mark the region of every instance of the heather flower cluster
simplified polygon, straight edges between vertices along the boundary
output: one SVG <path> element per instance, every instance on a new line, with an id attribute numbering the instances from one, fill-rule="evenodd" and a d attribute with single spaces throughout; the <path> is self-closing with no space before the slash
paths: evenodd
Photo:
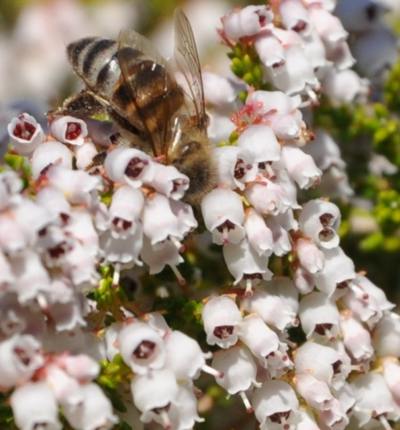
<path id="1" fill-rule="evenodd" d="M 348 198 L 352 193 L 338 145 L 326 131 L 313 128 L 313 114 L 323 96 L 335 106 L 367 98 L 370 83 L 351 69 L 355 62 L 348 44 L 349 31 L 357 32 L 358 41 L 380 32 L 382 6 L 369 0 L 353 2 L 326 0 L 271 0 L 267 6 L 246 6 L 222 17 L 221 40 L 231 50 L 232 69 L 241 79 L 204 72 L 204 84 L 209 117 L 209 135 L 217 183 L 196 208 L 185 202 L 191 180 L 177 169 L 105 129 L 101 121 L 49 113 L 46 130 L 28 113 L 22 113 L 11 120 L 7 127 L 10 145 L 8 160 L 17 159 L 25 168 L 3 168 L 0 177 L 0 391 L 8 400 L 18 429 L 61 429 L 63 420 L 76 430 L 110 429 L 122 422 L 135 427 L 151 423 L 167 430 L 189 430 L 202 420 L 197 407 L 201 391 L 193 382 L 204 372 L 230 396 L 239 396 L 247 413 L 253 414 L 261 430 L 301 430 L 388 429 L 400 419 L 400 319 L 382 290 L 360 271 L 340 247 L 341 212 L 328 198 L 305 198 L 319 187 L 326 196 Z M 171 294 L 159 278 L 171 269 L 180 295 L 199 301 L 197 320 L 205 338 L 194 339 L 168 322 L 173 321 L 151 307 L 157 301 L 121 295 L 122 276 L 154 280 L 159 298 Z M 195 249 L 206 249 L 210 256 L 220 251 L 231 278 L 228 290 L 214 284 L 211 291 L 195 292 L 178 268 L 187 258 L 199 280 L 209 268 L 196 265 Z M 117 410 L 111 397 L 118 394 L 127 405 L 125 411 Z M 205 226 L 206 234 L 195 235 L 199 225 Z M 365 12 L 366 22 L 355 19 Z M 367 75 L 373 79 L 383 68 Z"/>

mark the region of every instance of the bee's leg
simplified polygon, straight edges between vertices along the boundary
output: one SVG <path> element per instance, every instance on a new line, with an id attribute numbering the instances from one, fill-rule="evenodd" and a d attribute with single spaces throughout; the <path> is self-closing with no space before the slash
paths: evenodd
<path id="1" fill-rule="evenodd" d="M 107 113 L 105 106 L 88 90 L 82 90 L 82 91 L 66 99 L 61 106 L 52 111 L 48 112 L 48 116 L 67 115 L 83 118 L 89 118 L 95 115 L 103 114 Z"/>

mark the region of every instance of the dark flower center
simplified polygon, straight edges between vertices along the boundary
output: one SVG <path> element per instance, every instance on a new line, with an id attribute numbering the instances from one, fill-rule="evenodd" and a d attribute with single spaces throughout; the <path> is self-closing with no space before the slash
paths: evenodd
<path id="1" fill-rule="evenodd" d="M 141 359 L 147 359 L 151 356 L 154 351 L 156 345 L 153 341 L 143 340 L 139 345 L 134 351 L 133 354 L 136 358 Z"/>
<path id="2" fill-rule="evenodd" d="M 79 123 L 73 122 L 68 122 L 67 125 L 66 133 L 65 134 L 65 138 L 68 140 L 73 140 L 77 138 L 78 138 L 82 131 L 81 125 Z"/>
<path id="3" fill-rule="evenodd" d="M 148 165 L 148 161 L 140 158 L 138 157 L 133 157 L 129 162 L 125 170 L 125 174 L 129 177 L 133 178 L 137 178 L 142 172 L 146 165 Z"/>
<path id="4" fill-rule="evenodd" d="M 24 121 L 20 121 L 15 127 L 13 133 L 15 136 L 25 140 L 30 140 L 35 132 L 36 131 L 36 127 L 32 124 L 28 122 Z"/>
<path id="5" fill-rule="evenodd" d="M 214 329 L 213 333 L 217 338 L 222 339 L 226 339 L 230 337 L 233 333 L 234 329 L 234 326 L 226 325 L 224 326 L 218 326 Z"/>

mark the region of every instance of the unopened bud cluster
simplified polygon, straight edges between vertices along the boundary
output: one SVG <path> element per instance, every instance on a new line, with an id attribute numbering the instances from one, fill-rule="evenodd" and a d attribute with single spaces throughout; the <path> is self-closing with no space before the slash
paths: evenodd
<path id="1" fill-rule="evenodd" d="M 268 6 L 248 6 L 223 16 L 219 34 L 232 51 L 232 69 L 242 80 L 233 80 L 208 72 L 203 75 L 210 119 L 209 132 L 217 183 L 196 208 L 185 202 L 190 183 L 188 176 L 145 151 L 104 134 L 99 122 L 51 114 L 46 132 L 33 117 L 23 112 L 8 124 L 11 147 L 8 157 L 18 157 L 30 170 L 25 176 L 7 168 L 0 175 L 0 390 L 8 396 L 16 425 L 23 430 L 42 428 L 61 429 L 60 411 L 74 430 L 111 429 L 121 417 L 97 382 L 102 382 L 99 362 L 111 363 L 120 358 L 130 374 L 117 390 L 127 396 L 143 423 L 156 423 L 165 429 L 187 430 L 202 420 L 197 411 L 198 390 L 193 383 L 202 371 L 211 374 L 227 394 L 240 396 L 248 413 L 253 413 L 261 429 L 290 430 L 385 428 L 400 419 L 400 319 L 383 292 L 361 273 L 340 246 L 339 229 L 342 218 L 338 206 L 325 198 L 303 201 L 303 192 L 319 187 L 331 197 L 352 195 L 338 145 L 324 130 L 312 130 L 312 118 L 321 94 L 336 105 L 366 98 L 369 83 L 350 69 L 355 64 L 347 42 L 348 34 L 334 11 L 335 0 L 272 0 Z M 117 301 L 121 273 L 152 278 L 169 266 L 186 294 L 192 292 L 176 266 L 184 262 L 185 240 L 189 237 L 200 246 L 218 245 L 231 276 L 232 288 L 222 294 L 217 285 L 203 301 L 201 318 L 207 343 L 215 353 L 204 353 L 197 340 L 169 326 L 160 312 L 140 313 L 140 307 Z M 111 298 L 106 309 L 92 298 L 109 281 Z M 361 25 L 357 28 L 345 20 L 346 29 L 363 33 L 370 27 Z M 207 238 L 191 234 L 203 222 Z M 349 7 L 340 2 L 337 9 L 341 17 Z M 199 277 L 208 267 L 198 267 Z"/>

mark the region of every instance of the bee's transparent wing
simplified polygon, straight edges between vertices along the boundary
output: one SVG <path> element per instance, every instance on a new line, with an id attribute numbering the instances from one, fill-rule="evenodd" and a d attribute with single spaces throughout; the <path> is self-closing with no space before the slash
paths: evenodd
<path id="1" fill-rule="evenodd" d="M 136 32 L 130 30 L 121 32 L 119 37 L 118 58 L 121 74 L 123 88 L 131 103 L 128 121 L 135 123 L 139 122 L 156 156 L 165 155 L 168 149 L 167 145 L 171 128 L 171 120 L 174 113 L 182 103 L 183 95 L 175 80 L 170 73 L 167 63 L 152 45 L 150 41 Z M 138 52 L 138 59 L 132 54 L 132 48 Z"/>
<path id="2" fill-rule="evenodd" d="M 191 100 L 196 118 L 197 126 L 201 129 L 205 129 L 207 125 L 207 117 L 205 109 L 204 92 L 203 85 L 200 62 L 192 28 L 188 19 L 181 9 L 177 9 L 174 16 L 175 32 L 175 48 L 174 55 L 177 68 L 182 73 L 187 85 L 187 91 L 189 91 Z"/>

